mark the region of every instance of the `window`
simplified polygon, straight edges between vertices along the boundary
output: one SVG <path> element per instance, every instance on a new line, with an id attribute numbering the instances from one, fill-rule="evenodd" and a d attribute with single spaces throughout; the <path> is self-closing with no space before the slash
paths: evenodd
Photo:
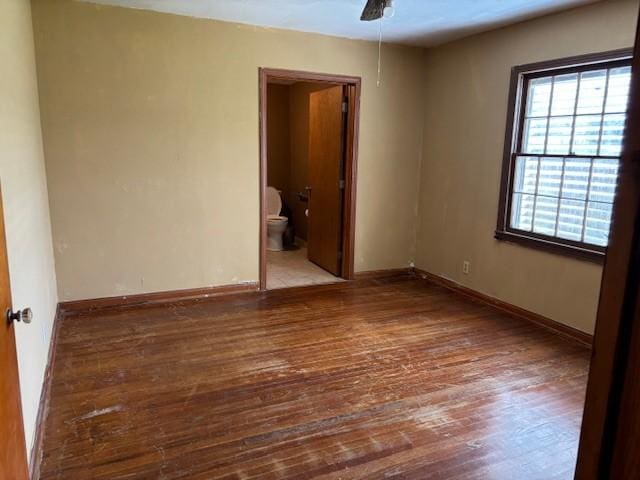
<path id="1" fill-rule="evenodd" d="M 508 119 L 499 214 L 496 237 L 556 251 L 594 258 L 602 258 L 607 246 L 625 123 L 631 72 L 630 52 L 625 51 L 517 67 L 513 69 L 510 97 L 511 107 Z"/>

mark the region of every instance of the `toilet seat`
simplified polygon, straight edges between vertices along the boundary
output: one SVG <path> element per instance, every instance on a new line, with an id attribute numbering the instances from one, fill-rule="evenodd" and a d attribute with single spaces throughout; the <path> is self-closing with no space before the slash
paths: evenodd
<path id="1" fill-rule="evenodd" d="M 274 187 L 268 186 L 266 190 L 266 202 L 267 218 L 280 216 L 281 211 L 282 207 L 282 201 L 279 192 Z"/>
<path id="2" fill-rule="evenodd" d="M 270 223 L 279 223 L 288 221 L 288 218 L 284 216 L 276 215 L 267 215 L 267 222 Z"/>

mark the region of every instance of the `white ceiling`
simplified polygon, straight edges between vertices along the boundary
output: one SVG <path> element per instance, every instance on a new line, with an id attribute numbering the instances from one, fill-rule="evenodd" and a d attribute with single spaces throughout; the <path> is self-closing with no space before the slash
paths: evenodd
<path id="1" fill-rule="evenodd" d="M 254 25 L 320 33 L 335 36 L 368 40 L 378 40 L 378 22 L 360 22 L 359 18 L 366 0 L 81 0 L 96 3 L 136 8 Z M 384 41 L 419 46 L 431 46 L 482 31 L 488 30 L 519 21 L 600 0 L 394 0 L 395 16 L 382 22 Z"/>

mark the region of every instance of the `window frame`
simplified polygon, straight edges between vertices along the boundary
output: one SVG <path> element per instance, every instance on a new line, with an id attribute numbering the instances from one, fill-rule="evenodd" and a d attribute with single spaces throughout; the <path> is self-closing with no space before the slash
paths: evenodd
<path id="1" fill-rule="evenodd" d="M 550 252 L 592 261 L 602 263 L 608 248 L 532 232 L 527 232 L 510 227 L 511 209 L 516 156 L 522 139 L 529 80 L 546 76 L 572 73 L 601 68 L 608 68 L 630 65 L 633 57 L 633 49 L 622 49 L 611 51 L 577 56 L 516 66 L 511 69 L 507 117 L 500 187 L 498 216 L 495 236 L 497 240 L 507 241 Z M 556 155 L 563 158 L 593 158 L 593 156 L 575 155 Z"/>

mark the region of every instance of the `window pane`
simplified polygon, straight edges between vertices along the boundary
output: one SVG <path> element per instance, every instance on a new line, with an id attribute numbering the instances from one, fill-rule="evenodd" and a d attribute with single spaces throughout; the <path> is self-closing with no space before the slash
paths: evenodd
<path id="1" fill-rule="evenodd" d="M 528 86 L 528 92 L 526 116 L 548 116 L 551 90 L 552 77 L 532 79 Z"/>
<path id="2" fill-rule="evenodd" d="M 567 158 L 565 162 L 562 192 L 562 197 L 570 199 L 586 200 L 591 164 L 590 159 L 583 159 Z"/>
<path id="3" fill-rule="evenodd" d="M 557 197 L 560 195 L 560 186 L 562 177 L 563 165 L 563 159 L 561 158 L 548 157 L 540 159 L 540 167 L 537 193 L 541 195 Z"/>
<path id="4" fill-rule="evenodd" d="M 511 209 L 511 222 L 510 224 L 511 228 L 527 231 L 531 231 L 534 200 L 534 195 L 515 193 L 512 198 Z"/>
<path id="5" fill-rule="evenodd" d="M 610 70 L 610 75 L 605 112 L 608 113 L 621 113 L 625 112 L 627 108 L 629 89 L 631 74 L 631 67 L 625 67 Z"/>
<path id="6" fill-rule="evenodd" d="M 566 115 L 573 115 L 574 113 L 577 85 L 578 74 L 568 74 L 566 75 L 560 75 L 555 77 L 553 89 L 553 96 L 551 110 L 551 116 Z"/>
<path id="7" fill-rule="evenodd" d="M 621 152 L 625 121 L 625 114 L 609 114 L 604 116 L 601 142 L 600 151 L 600 155 L 607 156 L 619 156 Z"/>
<path id="8" fill-rule="evenodd" d="M 592 173 L 589 195 L 589 200 L 596 201 L 613 203 L 617 179 L 619 161 L 616 159 L 594 159 Z"/>
<path id="9" fill-rule="evenodd" d="M 555 154 L 568 154 L 571 141 L 571 134 L 573 123 L 573 117 L 556 117 L 549 119 L 549 126 L 547 140 L 547 146 L 546 153 Z"/>
<path id="10" fill-rule="evenodd" d="M 516 160 L 514 182 L 514 186 L 513 188 L 514 192 L 529 193 L 535 193 L 538 171 L 538 157 L 517 157 Z"/>
<path id="11" fill-rule="evenodd" d="M 602 111 L 607 75 L 605 70 L 597 70 L 595 71 L 583 72 L 581 76 L 577 110 L 577 114 L 600 114 Z"/>
<path id="12" fill-rule="evenodd" d="M 525 120 L 523 139 L 523 153 L 544 153 L 544 147 L 546 134 L 547 120 L 546 118 L 542 119 L 529 119 Z"/>
<path id="13" fill-rule="evenodd" d="M 553 236 L 555 232 L 558 204 L 558 199 L 538 196 L 536 200 L 533 227 L 533 232 Z"/>
<path id="14" fill-rule="evenodd" d="M 585 210 L 585 202 L 566 199 L 562 199 L 560 203 L 558 222 L 558 226 L 556 236 L 567 239 L 581 242 Z"/>
<path id="15" fill-rule="evenodd" d="M 576 117 L 575 126 L 574 138 L 573 142 L 572 153 L 578 155 L 596 155 L 598 150 L 598 145 L 600 137 L 600 133 L 601 115 L 590 115 L 586 116 L 580 116 Z"/>
<path id="16" fill-rule="evenodd" d="M 584 235 L 584 242 L 601 246 L 606 246 L 608 242 L 611 215 L 612 211 L 612 205 L 604 203 L 595 203 L 589 202 L 587 208 L 587 216 Z"/>
<path id="17" fill-rule="evenodd" d="M 580 67 L 576 73 L 554 75 L 554 71 L 544 72 L 550 76 L 539 78 L 525 77 L 527 94 L 522 107 L 522 129 L 516 151 L 511 192 L 509 228 L 557 238 L 563 240 L 601 246 L 607 246 L 611 212 L 615 194 L 624 129 L 631 74 L 631 66 L 609 68 L 602 64 L 596 64 L 590 67 Z"/>

